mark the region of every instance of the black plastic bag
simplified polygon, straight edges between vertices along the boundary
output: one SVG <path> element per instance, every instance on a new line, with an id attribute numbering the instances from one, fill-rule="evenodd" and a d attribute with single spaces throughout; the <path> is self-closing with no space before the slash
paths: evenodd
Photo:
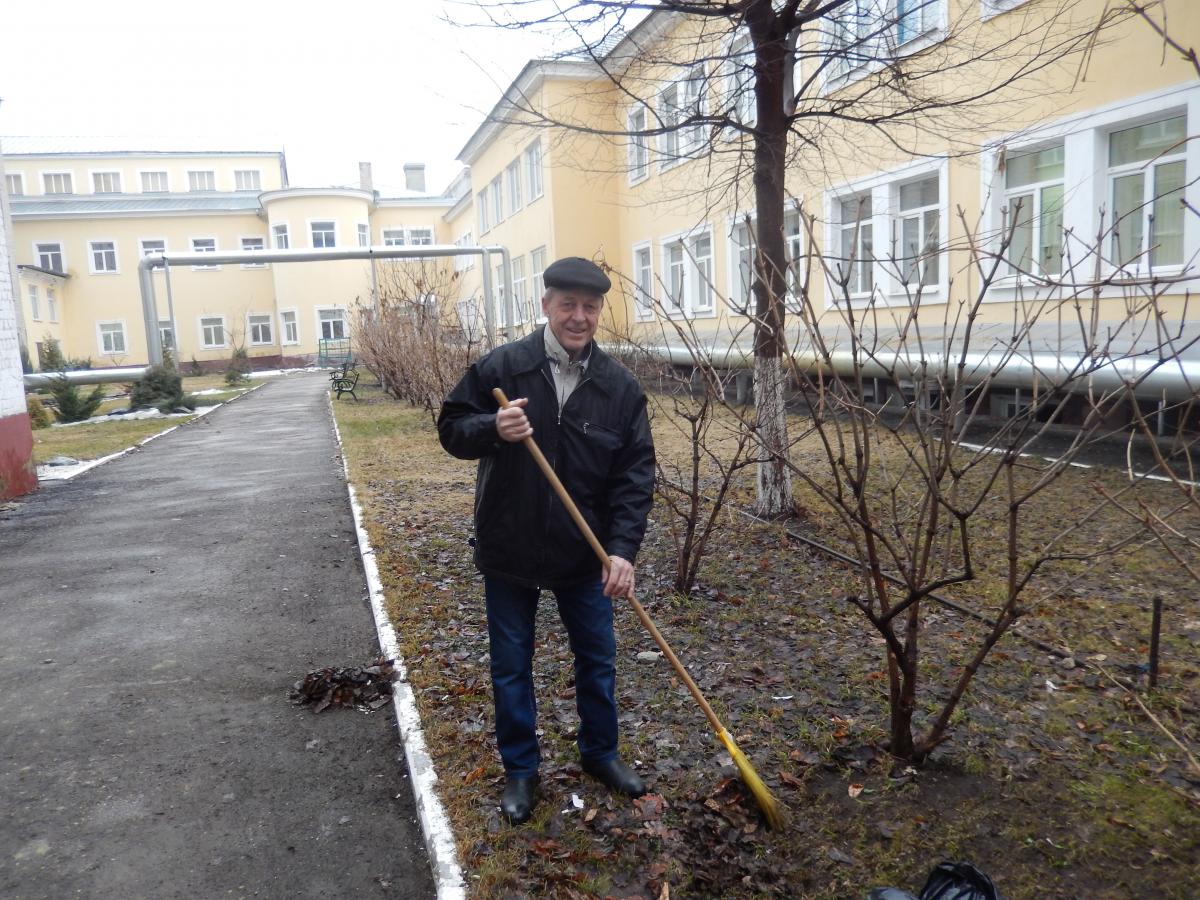
<path id="1" fill-rule="evenodd" d="M 1002 900 L 990 878 L 971 863 L 946 861 L 937 865 L 928 877 L 919 897 L 895 888 L 883 888 L 872 890 L 868 896 L 868 900 Z"/>

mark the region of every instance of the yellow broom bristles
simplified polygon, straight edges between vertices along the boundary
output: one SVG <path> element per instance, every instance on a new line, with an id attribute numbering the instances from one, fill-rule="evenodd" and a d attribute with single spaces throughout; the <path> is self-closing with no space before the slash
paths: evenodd
<path id="1" fill-rule="evenodd" d="M 763 813 L 770 828 L 777 830 L 786 827 L 786 820 L 783 810 L 759 776 L 748 759 L 737 746 L 728 732 L 723 730 L 717 735 L 729 753 L 738 769 L 742 779 L 750 790 Z"/>

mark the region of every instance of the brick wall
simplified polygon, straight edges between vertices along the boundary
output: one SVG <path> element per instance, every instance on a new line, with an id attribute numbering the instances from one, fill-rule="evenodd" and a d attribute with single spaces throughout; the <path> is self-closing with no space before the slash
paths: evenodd
<path id="1" fill-rule="evenodd" d="M 26 408 L 19 349 L 20 345 L 9 246 L 7 199 L 3 192 L 3 168 L 0 164 L 0 500 L 26 493 L 36 488 L 37 480 L 32 458 L 32 435 Z"/>

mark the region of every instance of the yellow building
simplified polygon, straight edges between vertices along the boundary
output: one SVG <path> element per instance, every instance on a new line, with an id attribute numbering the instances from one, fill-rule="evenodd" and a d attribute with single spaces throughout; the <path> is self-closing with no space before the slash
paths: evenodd
<path id="1" fill-rule="evenodd" d="M 415 179 L 408 197 L 380 198 L 365 181 L 350 188 L 291 188 L 280 154 L 33 154 L 9 143 L 8 177 L 27 342 L 35 358 L 38 342 L 59 340 L 65 354 L 116 363 L 146 360 L 134 269 L 140 253 L 171 249 L 437 244 L 504 246 L 511 257 L 511 289 L 495 255 L 486 273 L 497 294 L 492 317 L 503 335 L 527 329 L 538 320 L 542 270 L 556 257 L 579 254 L 607 262 L 615 274 L 608 323 L 668 337 L 663 311 L 718 341 L 747 335 L 755 215 L 747 130 L 755 125 L 747 35 L 724 21 L 654 11 L 625 36 L 592 54 L 529 63 L 460 151 L 465 168 L 441 194 L 428 194 Z M 1200 82 L 1192 65 L 1170 53 L 1144 21 L 1119 18 L 1090 38 L 1107 5 L 1103 0 L 861 0 L 836 19 L 800 33 L 792 82 L 813 116 L 788 149 L 784 229 L 794 286 L 804 281 L 822 319 L 835 326 L 843 308 L 870 306 L 897 320 L 919 291 L 922 320 L 937 323 L 962 299 L 984 292 L 980 321 L 998 329 L 1034 297 L 1062 297 L 1072 282 L 1099 282 L 1105 318 L 1119 319 L 1131 291 L 1150 281 L 1180 300 L 1200 255 L 1200 218 L 1184 210 L 1200 208 L 1200 140 Z M 348 335 L 347 309 L 373 291 L 369 264 L 340 263 L 171 269 L 172 327 L 162 273 L 155 275 L 164 334 L 181 363 L 225 360 L 234 344 L 254 355 L 285 362 L 314 357 L 319 339 Z M 858 120 L 881 111 L 881 53 L 892 72 L 910 71 L 914 95 L 963 101 L 911 115 L 887 130 Z M 470 330 L 482 329 L 483 265 L 475 256 L 456 259 L 453 295 L 438 299 Z M 1200 33 L 1200 4 L 1167 0 L 1168 23 L 1183 41 Z M 977 263 L 990 255 L 1003 257 L 989 276 Z M 743 128 L 715 127 L 719 113 Z"/>

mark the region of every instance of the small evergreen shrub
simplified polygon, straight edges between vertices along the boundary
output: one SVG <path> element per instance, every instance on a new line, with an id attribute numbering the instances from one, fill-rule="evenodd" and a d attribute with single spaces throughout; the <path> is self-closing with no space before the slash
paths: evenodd
<path id="1" fill-rule="evenodd" d="M 204 372 L 203 368 L 196 358 L 193 356 L 191 361 L 189 375 L 197 377 L 202 376 Z"/>
<path id="2" fill-rule="evenodd" d="M 32 428 L 37 429 L 45 428 L 50 426 L 52 421 L 48 410 L 38 397 L 31 395 L 27 395 L 27 410 L 30 420 Z"/>
<path id="3" fill-rule="evenodd" d="M 182 380 L 180 375 L 164 365 L 151 366 L 142 377 L 133 384 L 130 393 L 130 405 L 132 409 L 147 409 L 152 407 L 164 411 L 168 411 L 182 405 L 183 395 Z"/>
<path id="4" fill-rule="evenodd" d="M 84 395 L 77 386 L 64 376 L 56 379 L 50 384 L 50 391 L 56 403 L 55 414 L 59 422 L 66 423 L 86 420 L 94 414 L 104 400 L 104 387 L 98 384 L 89 394 Z"/>
<path id="5" fill-rule="evenodd" d="M 68 367 L 68 362 L 62 353 L 57 340 L 47 337 L 42 343 L 41 357 L 40 361 L 42 372 L 58 372 L 65 371 Z"/>
<path id="6" fill-rule="evenodd" d="M 19 350 L 22 370 L 22 374 L 29 374 L 34 371 L 32 361 L 29 354 L 28 349 L 24 344 L 20 344 Z"/>
<path id="7" fill-rule="evenodd" d="M 225 376 L 226 383 L 231 386 L 240 385 L 248 381 L 248 374 L 252 369 L 248 354 L 244 346 L 236 346 L 233 350 Z"/>

